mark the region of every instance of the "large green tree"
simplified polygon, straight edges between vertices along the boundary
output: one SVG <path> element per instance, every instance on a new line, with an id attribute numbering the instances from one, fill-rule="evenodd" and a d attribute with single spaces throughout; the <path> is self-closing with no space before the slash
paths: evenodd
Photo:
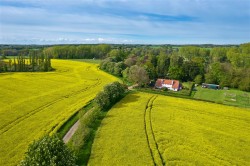
<path id="1" fill-rule="evenodd" d="M 221 47 L 216 47 L 212 49 L 210 54 L 212 59 L 212 62 L 226 62 L 227 60 L 227 48 Z"/>
<path id="2" fill-rule="evenodd" d="M 38 140 L 33 142 L 29 147 L 28 151 L 26 154 L 25 159 L 19 164 L 22 166 L 33 166 L 37 165 L 42 166 L 73 166 L 77 165 L 75 163 L 76 159 L 75 157 L 68 147 L 64 144 L 62 140 L 59 139 L 56 135 L 50 136 L 47 135 Z"/>
<path id="3" fill-rule="evenodd" d="M 128 80 L 131 82 L 136 83 L 140 86 L 144 85 L 149 83 L 149 77 L 147 71 L 142 67 L 135 65 L 133 66 L 131 66 L 128 71 Z"/>
<path id="4" fill-rule="evenodd" d="M 161 52 L 158 58 L 157 65 L 157 71 L 158 77 L 165 78 L 167 76 L 170 64 L 170 58 L 166 53 L 162 52 Z"/>

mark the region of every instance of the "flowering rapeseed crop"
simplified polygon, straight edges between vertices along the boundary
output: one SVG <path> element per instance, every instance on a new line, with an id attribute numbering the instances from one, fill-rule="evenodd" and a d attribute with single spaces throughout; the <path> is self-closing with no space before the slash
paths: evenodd
<path id="1" fill-rule="evenodd" d="M 95 138 L 90 158 L 89 165 L 184 165 L 250 165 L 250 161 L 249 157 L 250 151 L 250 137 L 249 133 L 250 129 L 250 113 L 248 109 L 240 108 L 205 102 L 164 96 L 144 93 L 137 93 L 128 95 L 111 109 L 103 121 Z"/>
<path id="2" fill-rule="evenodd" d="M 94 98 L 97 93 L 108 83 L 115 81 L 117 79 L 99 70 L 98 69 L 96 64 L 90 64 L 82 62 L 59 60 L 52 60 L 52 65 L 56 70 L 52 72 L 43 72 L 4 73 L 0 74 L 0 139 L 0 165 L 16 165 L 22 159 L 29 144 L 35 139 L 37 139 L 47 133 L 53 133 L 72 115 L 82 107 L 89 101 Z"/>

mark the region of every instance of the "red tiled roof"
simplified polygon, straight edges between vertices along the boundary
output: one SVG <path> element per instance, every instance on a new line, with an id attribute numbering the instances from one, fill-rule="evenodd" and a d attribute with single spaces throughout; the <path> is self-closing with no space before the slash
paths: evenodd
<path id="1" fill-rule="evenodd" d="M 172 85 L 172 81 L 174 80 L 170 80 L 164 79 L 163 83 L 164 81 L 164 84 Z"/>
<path id="2" fill-rule="evenodd" d="M 172 85 L 172 88 L 177 89 L 179 88 L 179 84 L 180 84 L 178 80 L 174 80 L 164 79 L 157 79 L 155 86 L 158 87 L 162 87 L 162 84 L 165 84 Z"/>
<path id="3" fill-rule="evenodd" d="M 172 86 L 172 88 L 177 89 L 179 88 L 179 81 L 178 80 L 174 80 L 174 82 Z"/>
<path id="4" fill-rule="evenodd" d="M 162 87 L 162 85 L 163 79 L 157 79 L 156 83 L 155 84 L 156 87 Z"/>

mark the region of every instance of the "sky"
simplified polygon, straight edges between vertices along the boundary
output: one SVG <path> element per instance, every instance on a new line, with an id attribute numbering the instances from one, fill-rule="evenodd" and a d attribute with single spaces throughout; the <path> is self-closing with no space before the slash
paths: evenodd
<path id="1" fill-rule="evenodd" d="M 82 44 L 103 43 L 126 44 L 238 44 L 250 42 L 250 0 L 0 0 L 0 44 Z"/>

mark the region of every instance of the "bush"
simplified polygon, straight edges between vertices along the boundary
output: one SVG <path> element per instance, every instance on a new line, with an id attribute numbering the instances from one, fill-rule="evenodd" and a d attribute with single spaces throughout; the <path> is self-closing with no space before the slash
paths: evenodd
<path id="1" fill-rule="evenodd" d="M 110 84 L 105 86 L 104 89 L 104 91 L 99 92 L 95 98 L 95 102 L 98 106 L 98 107 L 102 109 L 106 109 L 111 105 L 115 103 L 124 95 L 126 87 L 118 82 L 114 82 Z"/>
<path id="2" fill-rule="evenodd" d="M 99 107 L 102 109 L 106 108 L 110 105 L 110 101 L 109 96 L 106 92 L 100 91 L 102 92 L 99 92 L 96 96 L 94 100 L 95 102 L 98 106 Z"/>
<path id="3" fill-rule="evenodd" d="M 245 91 L 250 92 L 250 78 L 249 77 L 245 77 L 247 78 L 243 78 L 240 82 L 239 87 L 239 89 Z"/>
<path id="4" fill-rule="evenodd" d="M 163 89 L 162 87 L 162 91 L 168 91 L 168 88 L 164 87 Z"/>
<path id="5" fill-rule="evenodd" d="M 197 75 L 194 80 L 195 83 L 201 85 L 203 81 L 203 79 L 202 75 Z"/>
<path id="6" fill-rule="evenodd" d="M 59 139 L 57 135 L 49 136 L 47 135 L 38 140 L 33 142 L 29 147 L 28 152 L 26 152 L 26 156 L 25 159 L 19 164 L 22 166 L 38 165 L 43 166 L 74 166 L 76 161 L 76 159 L 72 152 L 69 149 L 63 142 L 63 141 Z"/>

